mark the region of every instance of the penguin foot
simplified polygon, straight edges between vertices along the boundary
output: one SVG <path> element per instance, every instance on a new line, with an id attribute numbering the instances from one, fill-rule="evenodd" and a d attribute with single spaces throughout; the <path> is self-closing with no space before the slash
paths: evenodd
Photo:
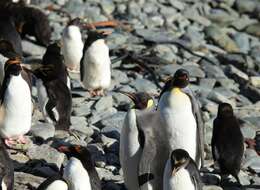
<path id="1" fill-rule="evenodd" d="M 16 145 L 16 140 L 15 140 L 11 138 L 6 138 L 8 139 L 4 139 L 4 142 L 7 147 L 12 147 L 15 143 Z"/>
<path id="2" fill-rule="evenodd" d="M 17 142 L 21 144 L 27 144 L 28 142 L 26 138 L 22 135 L 18 137 Z"/>
<path id="3" fill-rule="evenodd" d="M 105 94 L 104 95 L 104 90 L 100 88 L 98 89 L 92 90 L 91 89 L 90 94 L 92 97 L 99 96 L 104 96 Z"/>

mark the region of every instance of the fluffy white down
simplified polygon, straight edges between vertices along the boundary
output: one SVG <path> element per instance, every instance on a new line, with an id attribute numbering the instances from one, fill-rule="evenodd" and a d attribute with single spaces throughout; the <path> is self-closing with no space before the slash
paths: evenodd
<path id="1" fill-rule="evenodd" d="M 31 95 L 29 87 L 25 80 L 22 78 L 21 74 L 17 76 L 11 76 L 10 81 L 5 93 L 4 107 L 5 109 L 5 115 L 2 125 L 1 123 L 0 132 L 2 137 L 6 138 L 17 137 L 17 136 L 26 134 L 30 129 L 31 125 L 32 106 L 31 99 Z"/>
<path id="2" fill-rule="evenodd" d="M 67 183 L 61 180 L 57 180 L 55 181 L 49 185 L 46 189 L 47 190 L 68 190 L 68 185 L 66 184 Z"/>
<path id="3" fill-rule="evenodd" d="M 83 53 L 83 47 L 84 45 L 82 39 L 81 33 L 79 27 L 74 25 L 67 26 L 69 27 L 64 28 L 62 35 L 62 41 L 63 45 L 61 50 L 64 57 L 65 63 L 66 66 L 74 69 L 79 70 L 80 61 L 82 57 Z"/>
<path id="4" fill-rule="evenodd" d="M 103 39 L 99 39 L 94 42 L 86 51 L 84 55 L 84 65 L 83 63 L 84 75 L 83 80 L 82 82 L 86 89 L 95 89 L 100 88 L 105 89 L 109 87 L 110 86 L 111 78 L 111 68 L 110 70 L 111 63 L 109 55 L 109 49 L 104 40 Z"/>
<path id="5" fill-rule="evenodd" d="M 192 111 L 192 107 L 190 99 L 186 94 L 178 90 L 172 90 L 171 92 L 167 92 L 163 94 L 158 106 L 159 108 L 161 117 L 163 122 L 165 123 L 166 131 L 168 135 L 167 139 L 170 146 L 170 152 L 175 149 L 183 149 L 187 151 L 191 157 L 191 158 L 195 159 L 196 153 L 196 145 L 197 147 L 196 138 L 197 125 Z"/>
<path id="6" fill-rule="evenodd" d="M 191 180 L 189 172 L 184 168 L 179 169 L 177 173 L 173 176 L 172 177 L 171 165 L 170 160 L 168 160 L 165 167 L 163 181 L 163 190 L 195 190 L 195 187 Z"/>
<path id="7" fill-rule="evenodd" d="M 63 176 L 69 186 L 69 190 L 91 190 L 91 186 L 89 176 L 87 172 L 83 166 L 81 162 L 81 161 L 76 158 L 72 157 L 69 161 L 64 169 L 64 172 Z"/>
<path id="8" fill-rule="evenodd" d="M 139 146 L 138 135 L 138 131 L 136 121 L 136 110 L 134 109 L 130 109 L 132 110 L 129 110 L 125 118 L 124 124 L 122 130 L 121 129 L 120 144 L 120 161 L 122 168 L 124 176 L 125 184 L 128 190 L 136 190 L 139 188 L 138 181 L 138 167 L 141 155 L 140 144 Z"/>

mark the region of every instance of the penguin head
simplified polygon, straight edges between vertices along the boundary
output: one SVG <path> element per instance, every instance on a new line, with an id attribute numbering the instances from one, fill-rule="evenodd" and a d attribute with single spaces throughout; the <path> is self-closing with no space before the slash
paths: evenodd
<path id="1" fill-rule="evenodd" d="M 60 54 L 61 50 L 61 45 L 59 41 L 57 41 L 49 45 L 48 46 L 45 54 Z"/>
<path id="2" fill-rule="evenodd" d="M 19 57 L 14 57 L 16 58 L 12 58 L 8 60 L 6 61 L 8 62 L 6 62 L 4 67 L 5 73 L 7 76 L 10 75 L 17 76 L 21 73 L 22 69 L 21 62 L 21 58 Z"/>
<path id="3" fill-rule="evenodd" d="M 78 17 L 77 17 L 73 19 L 68 22 L 67 26 L 75 25 L 76 26 L 81 27 L 82 23 L 80 18 Z"/>
<path id="4" fill-rule="evenodd" d="M 219 105 L 218 110 L 217 117 L 222 118 L 228 117 L 232 117 L 234 116 L 233 109 L 231 105 L 227 103 L 222 103 L 220 104 Z"/>
<path id="5" fill-rule="evenodd" d="M 170 156 L 171 168 L 173 177 L 176 174 L 180 168 L 186 167 L 190 160 L 190 156 L 189 156 L 188 152 L 182 149 L 177 149 L 173 150 Z"/>
<path id="6" fill-rule="evenodd" d="M 149 108 L 151 108 L 154 104 L 153 98 L 147 93 L 143 92 L 135 93 L 123 92 L 119 92 L 127 96 L 132 100 L 134 104 L 134 108 L 136 109 L 143 110 Z"/>
<path id="7" fill-rule="evenodd" d="M 172 85 L 173 87 L 186 88 L 184 87 L 188 86 L 189 82 L 189 72 L 187 70 L 183 69 L 178 69 L 175 73 L 172 80 Z"/>
<path id="8" fill-rule="evenodd" d="M 59 147 L 58 146 L 58 150 L 61 152 L 65 153 L 68 158 L 70 158 L 74 157 L 80 160 L 83 164 L 85 163 L 89 163 L 91 162 L 92 164 L 91 155 L 87 148 L 79 145 L 71 145 L 65 146 L 67 145 L 63 145 Z"/>

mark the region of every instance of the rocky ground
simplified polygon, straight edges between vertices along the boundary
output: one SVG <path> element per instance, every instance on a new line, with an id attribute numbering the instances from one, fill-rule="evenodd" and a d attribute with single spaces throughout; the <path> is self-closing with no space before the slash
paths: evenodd
<path id="1" fill-rule="evenodd" d="M 131 59 L 114 63 L 112 67 L 112 84 L 106 96 L 91 98 L 88 92 L 83 89 L 77 80 L 72 81 L 73 106 L 71 127 L 77 135 L 73 137 L 66 133 L 55 131 L 54 126 L 49 124 L 41 123 L 42 117 L 41 113 L 36 109 L 34 113 L 32 128 L 28 135 L 32 142 L 31 146 L 25 152 L 9 150 L 15 164 L 15 189 L 19 190 L 34 189 L 46 178 L 56 173 L 65 160 L 64 154 L 58 152 L 52 147 L 60 143 L 73 143 L 87 146 L 92 153 L 100 177 L 106 190 L 115 190 L 124 189 L 124 183 L 118 155 L 120 131 L 130 100 L 122 94 L 116 93 L 117 89 L 133 92 L 145 91 L 154 95 L 159 94 L 163 82 L 179 68 L 184 67 L 190 72 L 192 83 L 191 87 L 195 92 L 201 104 L 205 121 L 206 165 L 202 173 L 205 184 L 205 189 L 217 190 L 222 188 L 213 185 L 218 185 L 219 175 L 213 172 L 210 144 L 212 131 L 212 124 L 217 112 L 218 103 L 223 102 L 231 103 L 242 123 L 242 130 L 245 138 L 255 139 L 256 131 L 260 129 L 260 25 L 260 0 L 139 0 L 133 1 L 119 0 L 33 0 L 32 4 L 42 7 L 48 15 L 53 29 L 53 40 L 60 39 L 61 32 L 68 20 L 68 15 L 56 10 L 61 10 L 68 13 L 73 17 L 85 17 L 87 22 L 104 21 L 114 19 L 127 22 L 129 27 L 119 27 L 113 30 L 112 35 L 107 39 L 110 49 L 115 53 L 119 49 L 126 49 L 139 56 L 139 59 Z M 254 149 L 247 148 L 240 177 L 242 182 L 248 190 L 260 188 L 260 158 Z M 45 52 L 45 48 L 38 46 L 28 40 L 23 40 L 23 48 L 27 62 L 37 62 Z M 240 189 L 237 187 L 232 187 L 228 185 L 223 189 Z M 33 94 L 37 102 L 36 90 L 34 87 Z M 140 52 L 146 50 L 144 54 L 140 56 Z"/>

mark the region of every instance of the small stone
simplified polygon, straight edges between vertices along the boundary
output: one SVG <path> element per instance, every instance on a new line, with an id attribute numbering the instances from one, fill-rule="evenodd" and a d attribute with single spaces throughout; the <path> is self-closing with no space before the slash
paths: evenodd
<path id="1" fill-rule="evenodd" d="M 255 10 L 257 2 L 258 1 L 252 0 L 236 0 L 236 1 L 235 5 L 237 9 L 239 12 L 240 13 L 251 13 Z"/>
<path id="2" fill-rule="evenodd" d="M 108 118 L 103 119 L 101 122 L 103 126 L 105 126 L 106 127 L 102 128 L 101 132 L 108 137 L 117 139 L 118 140 L 120 139 L 120 135 L 124 120 L 126 113 L 124 112 L 119 112 L 115 114 Z"/>
<path id="3" fill-rule="evenodd" d="M 260 88 L 260 76 L 251 76 L 250 79 L 251 84 L 255 87 Z"/>
<path id="4" fill-rule="evenodd" d="M 34 176 L 30 174 L 21 172 L 15 172 L 15 177 L 14 175 L 15 181 L 15 187 L 18 186 L 18 188 L 14 188 L 18 190 L 22 185 L 24 190 L 25 188 L 30 186 L 32 188 L 36 188 L 34 189 L 38 188 L 38 187 L 45 179 L 41 177 Z"/>
<path id="5" fill-rule="evenodd" d="M 28 150 L 27 155 L 28 155 L 30 159 L 45 160 L 48 164 L 53 165 L 54 165 L 58 168 L 60 168 L 64 160 L 65 156 L 64 154 L 59 152 L 55 149 L 46 144 L 43 144 L 39 146 L 38 145 L 34 145 L 33 147 Z"/>
<path id="6" fill-rule="evenodd" d="M 224 49 L 229 52 L 239 52 L 239 49 L 236 44 L 228 35 L 221 31 L 221 29 L 219 27 L 212 25 L 210 26 L 205 28 L 205 32 L 207 36 L 211 39 L 217 44 Z"/>
<path id="7" fill-rule="evenodd" d="M 240 84 L 245 84 L 249 79 L 248 75 L 245 73 L 241 71 L 232 65 L 228 65 L 226 69 L 227 73 L 236 81 Z"/>
<path id="8" fill-rule="evenodd" d="M 110 96 L 105 96 L 100 98 L 95 105 L 95 107 L 94 105 L 96 111 L 101 111 L 109 109 L 112 107 L 113 107 L 113 100 L 112 96 L 108 95 Z"/>
<path id="9" fill-rule="evenodd" d="M 259 38 L 260 36 L 260 23 L 256 23 L 251 25 L 250 25 L 246 28 L 246 32 Z"/>
<path id="10" fill-rule="evenodd" d="M 102 8 L 107 15 L 109 15 L 113 13 L 115 9 L 115 5 L 112 0 L 103 0 L 100 4 Z"/>
<path id="11" fill-rule="evenodd" d="M 238 33 L 240 32 L 236 33 L 234 36 L 234 39 L 236 43 L 240 49 L 241 52 L 246 53 L 250 50 L 250 46 L 249 39 L 248 35 L 244 33 Z"/>
<path id="12" fill-rule="evenodd" d="M 208 185 L 206 186 L 207 185 L 203 186 L 203 190 L 223 190 L 221 187 L 213 185 Z"/>
<path id="13" fill-rule="evenodd" d="M 129 84 L 139 92 L 145 92 L 153 94 L 156 94 L 157 92 L 157 88 L 155 84 L 149 80 L 143 79 L 137 79 L 133 81 Z"/>
<path id="14" fill-rule="evenodd" d="M 46 140 L 50 138 L 54 137 L 55 132 L 55 128 L 53 124 L 47 123 L 43 123 L 39 122 L 37 123 L 31 127 L 30 133 L 31 132 L 33 136 L 38 137 L 44 140 Z"/>

